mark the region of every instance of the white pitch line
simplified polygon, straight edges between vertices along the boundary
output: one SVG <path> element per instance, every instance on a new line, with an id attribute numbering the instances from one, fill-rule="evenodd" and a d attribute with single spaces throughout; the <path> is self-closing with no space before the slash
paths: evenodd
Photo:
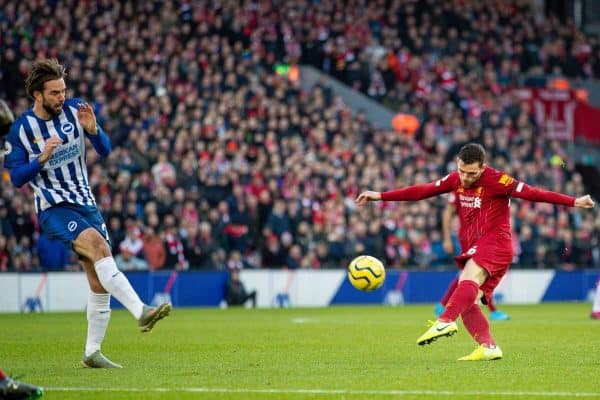
<path id="1" fill-rule="evenodd" d="M 320 394 L 327 395 L 332 394 L 339 395 L 369 395 L 392 396 L 417 395 L 430 396 L 477 396 L 481 397 L 490 396 L 523 397 L 593 397 L 600 398 L 600 392 L 543 392 L 511 391 L 449 391 L 443 390 L 439 391 L 433 390 L 356 390 L 334 389 L 263 389 L 241 388 L 204 388 L 200 387 L 182 388 L 116 388 L 69 387 L 45 387 L 46 391 L 67 392 L 142 392 L 148 393 L 153 392 L 164 393 L 168 392 L 211 393 L 240 393 L 271 394 Z"/>

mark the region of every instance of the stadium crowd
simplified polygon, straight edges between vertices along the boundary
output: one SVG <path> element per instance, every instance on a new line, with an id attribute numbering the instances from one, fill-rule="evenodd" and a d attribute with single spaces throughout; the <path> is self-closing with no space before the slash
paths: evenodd
<path id="1" fill-rule="evenodd" d="M 453 158 L 461 144 L 480 140 L 489 152 L 491 165 L 527 182 L 574 195 L 586 192 L 563 143 L 546 140 L 527 107 L 508 91 L 524 73 L 560 73 L 567 76 L 590 77 L 600 74 L 597 43 L 573 27 L 529 9 L 529 1 L 343 1 L 339 0 L 280 2 L 194 1 L 160 2 L 0 0 L 0 95 L 9 101 L 18 115 L 31 106 L 22 89 L 29 62 L 37 57 L 56 57 L 67 66 L 68 95 L 90 100 L 115 149 L 104 161 L 88 146 L 89 180 L 107 224 L 117 264 L 123 269 L 340 268 L 360 252 L 379 256 L 389 267 L 448 268 L 453 260 L 442 249 L 441 212 L 447 201 L 442 197 L 415 204 L 385 203 L 357 213 L 353 201 L 360 189 L 383 190 L 437 179 L 453 168 Z M 598 250 L 600 215 L 516 200 L 512 207 L 517 267 L 572 268 L 600 266 Z M 0 271 L 79 268 L 68 249 L 56 251 L 60 244 L 48 242 L 37 225 L 30 188 L 15 189 L 4 170 L 0 190 Z M 362 113 L 356 114 L 325 85 L 317 85 L 309 92 L 302 91 L 298 82 L 273 71 L 277 62 L 313 64 L 398 111 L 415 114 L 423 124 L 415 135 L 373 128 Z"/>

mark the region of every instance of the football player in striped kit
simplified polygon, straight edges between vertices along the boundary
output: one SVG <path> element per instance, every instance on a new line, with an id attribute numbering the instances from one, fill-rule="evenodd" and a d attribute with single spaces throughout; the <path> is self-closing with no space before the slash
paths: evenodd
<path id="1" fill-rule="evenodd" d="M 93 109 L 88 103 L 76 98 L 66 99 L 65 68 L 55 59 L 46 59 L 34 62 L 26 80 L 26 92 L 34 101 L 34 106 L 16 119 L 9 132 L 5 145 L 4 165 L 10 172 L 11 181 L 19 188 L 28 182 L 33 189 L 36 212 L 42 229 L 49 236 L 69 244 L 78 255 L 86 273 L 90 289 L 87 308 L 88 330 L 84 356 L 81 362 L 83 367 L 106 368 L 121 368 L 101 353 L 100 349 L 110 318 L 110 296 L 114 296 L 135 317 L 142 332 L 149 332 L 158 321 L 170 313 L 171 305 L 166 303 L 156 307 L 149 307 L 142 302 L 124 275 L 118 270 L 110 249 L 108 232 L 89 185 L 85 159 L 85 137 L 89 138 L 96 152 L 105 158 L 111 151 L 110 141 L 97 122 Z"/>

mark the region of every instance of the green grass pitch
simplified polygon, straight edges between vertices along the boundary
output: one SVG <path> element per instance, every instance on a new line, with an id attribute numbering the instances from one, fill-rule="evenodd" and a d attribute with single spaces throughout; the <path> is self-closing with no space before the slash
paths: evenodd
<path id="1" fill-rule="evenodd" d="M 134 319 L 124 311 L 114 311 L 103 349 L 108 358 L 125 366 L 120 370 L 87 370 L 79 367 L 86 331 L 85 313 L 45 314 L 0 314 L 0 367 L 28 382 L 45 386 L 44 399 L 411 399 L 449 398 L 454 399 L 530 398 L 600 398 L 600 321 L 589 320 L 590 304 L 545 304 L 533 306 L 507 306 L 502 308 L 512 316 L 510 321 L 492 323 L 492 332 L 505 354 L 504 360 L 489 362 L 458 362 L 457 358 L 474 350 L 474 343 L 461 324 L 457 336 L 442 339 L 424 348 L 415 345 L 416 338 L 426 329 L 426 319 L 432 319 L 432 306 L 368 307 L 337 307 L 314 309 L 177 309 L 150 334 L 138 333 Z"/>

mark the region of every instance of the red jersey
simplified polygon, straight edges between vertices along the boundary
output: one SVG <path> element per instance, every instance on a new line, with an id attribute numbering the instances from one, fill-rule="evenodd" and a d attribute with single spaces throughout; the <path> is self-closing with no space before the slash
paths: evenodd
<path id="1" fill-rule="evenodd" d="M 491 255 L 496 263 L 509 265 L 513 257 L 510 222 L 510 197 L 522 198 L 528 200 L 569 206 L 573 206 L 576 198 L 558 193 L 532 187 L 490 167 L 486 167 L 479 179 L 468 188 L 462 186 L 458 172 L 453 172 L 438 181 L 420 185 L 412 186 L 381 193 L 382 201 L 409 201 L 420 200 L 444 193 L 453 192 L 456 198 L 455 202 L 460 221 L 459 236 L 462 250 L 468 254 L 483 253 Z"/>

